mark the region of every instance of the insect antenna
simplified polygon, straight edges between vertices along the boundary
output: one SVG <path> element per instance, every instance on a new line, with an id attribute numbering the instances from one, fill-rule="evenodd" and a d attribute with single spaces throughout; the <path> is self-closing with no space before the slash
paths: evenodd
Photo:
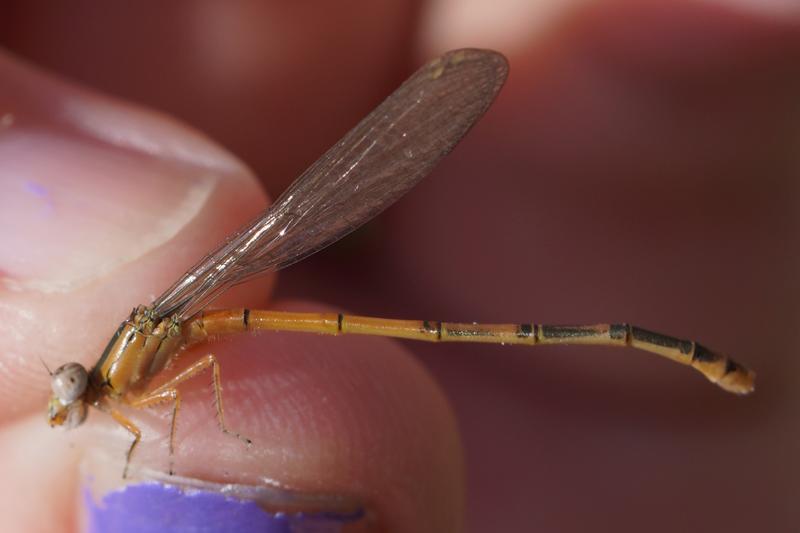
<path id="1" fill-rule="evenodd" d="M 47 372 L 51 378 L 53 376 L 53 372 L 50 370 L 48 366 L 45 362 L 41 357 L 39 357 L 40 361 L 45 368 Z"/>

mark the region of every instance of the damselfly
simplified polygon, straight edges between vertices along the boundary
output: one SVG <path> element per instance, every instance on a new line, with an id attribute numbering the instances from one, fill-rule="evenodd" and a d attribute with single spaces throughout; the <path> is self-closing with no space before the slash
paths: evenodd
<path id="1" fill-rule="evenodd" d="M 467 49 L 450 52 L 422 67 L 322 157 L 303 173 L 271 207 L 208 255 L 151 304 L 140 306 L 121 324 L 91 371 L 76 363 L 65 364 L 52 373 L 52 393 L 48 413 L 50 426 L 78 427 L 86 418 L 88 405 L 107 412 L 134 437 L 126 455 L 126 469 L 141 437 L 140 429 L 120 409 L 121 403 L 138 409 L 172 401 L 169 443 L 170 456 L 174 451 L 175 432 L 181 398 L 178 385 L 209 369 L 212 373 L 217 417 L 222 431 L 249 443 L 248 439 L 228 429 L 224 417 L 219 363 L 213 355 L 205 356 L 158 387 L 148 391 L 148 383 L 186 347 L 222 335 L 261 330 L 297 331 L 324 334 L 360 334 L 439 342 L 473 342 L 534 345 L 547 344 L 574 344 L 627 346 L 662 356 L 692 367 L 725 390 L 742 395 L 753 391 L 754 374 L 739 364 L 696 343 L 622 324 L 554 326 L 527 323 L 511 324 L 485 324 L 375 318 L 337 314 L 282 312 L 244 309 L 203 311 L 221 292 L 254 276 L 291 265 L 342 238 L 384 210 L 423 178 L 451 150 L 492 103 L 506 79 L 508 67 L 505 58 L 497 52 Z"/>

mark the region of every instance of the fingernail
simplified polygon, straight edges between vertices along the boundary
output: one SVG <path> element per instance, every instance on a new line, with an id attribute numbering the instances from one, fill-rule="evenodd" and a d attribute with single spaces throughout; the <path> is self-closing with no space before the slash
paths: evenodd
<path id="1" fill-rule="evenodd" d="M 249 533 L 348 533 L 372 531 L 371 520 L 363 508 L 352 505 L 350 499 L 304 495 L 272 487 L 261 487 L 227 484 L 218 484 L 173 477 L 171 483 L 155 480 L 132 483 L 108 491 L 98 497 L 91 483 L 84 489 L 85 530 L 89 533 L 148 533 L 163 532 L 222 533 L 226 532 Z"/>
<path id="2" fill-rule="evenodd" d="M 247 171 L 230 156 L 202 136 L 158 114 L 115 101 L 48 76 L 32 66 L 0 53 L 0 227 L 6 228 L 0 250 L 0 289 L 57 293 L 73 291 L 168 242 L 199 213 L 222 178 L 249 179 Z"/>

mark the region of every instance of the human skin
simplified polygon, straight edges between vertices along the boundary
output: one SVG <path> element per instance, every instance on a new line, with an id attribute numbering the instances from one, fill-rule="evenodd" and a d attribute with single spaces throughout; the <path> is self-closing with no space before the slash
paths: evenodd
<path id="1" fill-rule="evenodd" d="M 608 2 L 534 24 L 535 14 L 508 14 L 512 35 L 488 11 L 482 34 L 445 26 L 459 11 L 445 3 L 420 23 L 417 5 L 384 3 L 373 11 L 355 1 L 331 15 L 266 8 L 198 15 L 188 25 L 181 7 L 163 14 L 152 36 L 128 50 L 118 32 L 140 36 L 145 25 L 127 12 L 103 12 L 80 33 L 65 13 L 16 10 L 26 30 L 2 31 L 12 49 L 95 87 L 163 109 L 193 124 L 244 159 L 273 199 L 288 182 L 436 48 L 470 45 L 501 47 L 511 61 L 511 78 L 497 105 L 430 180 L 354 238 L 285 272 L 269 295 L 271 281 L 227 296 L 221 304 L 313 308 L 321 302 L 361 314 L 458 320 L 564 322 L 627 321 L 693 339 L 735 356 L 760 372 L 756 396 L 744 400 L 723 394 L 689 371 L 648 357 L 608 350 L 498 348 L 401 344 L 383 340 L 274 335 L 240 338 L 212 345 L 223 364 L 230 422 L 250 429 L 260 447 L 249 455 L 216 431 L 205 378 L 190 386 L 175 459 L 181 473 L 199 477 L 250 472 L 301 489 L 354 493 L 371 502 L 395 531 L 453 530 L 464 510 L 468 531 L 697 530 L 779 530 L 799 519 L 791 501 L 799 474 L 796 453 L 798 277 L 797 160 L 800 27 L 794 14 L 691 2 Z M 65 219 L 57 241 L 36 240 L 40 276 L 53 281 L 74 227 L 89 232 L 68 263 L 77 272 L 108 252 L 124 258 L 77 289 L 62 293 L 2 290 L 0 460 L 2 514 L 12 530 L 35 531 L 73 522 L 77 484 L 75 469 L 89 434 L 108 436 L 107 450 L 121 452 L 126 441 L 104 416 L 92 413 L 92 425 L 68 435 L 48 429 L 42 419 L 48 382 L 38 357 L 53 365 L 73 359 L 90 364 L 127 311 L 169 285 L 185 268 L 268 201 L 249 171 L 179 126 L 158 126 L 161 145 L 196 144 L 212 163 L 162 154 L 108 155 L 108 164 L 98 165 L 86 145 L 57 150 L 53 144 L 6 148 L 0 161 L 4 177 L 21 168 L 65 174 L 115 207 Z M 140 222 L 170 215 L 184 190 L 163 191 L 164 184 L 192 183 L 207 165 L 219 176 L 206 203 L 170 239 L 151 249 L 106 244 L 138 242 Z M 6 58 L 3 63 L 3 101 L 23 107 L 48 82 L 31 80 L 29 93 L 6 90 L 25 76 Z M 37 230 L 27 218 L 19 231 L 4 231 L 5 273 L 21 237 Z M 134 130 L 135 109 L 120 108 L 119 116 L 102 116 L 120 131 Z M 156 438 L 140 459 L 163 467 L 164 450 Z M 118 223 L 119 197 L 131 200 L 132 227 Z M 30 104 L 43 130 L 62 119 Z M 467 462 L 463 479 L 458 437 L 446 396 L 455 413 Z M 282 31 L 263 32 L 252 20 L 281 20 Z M 58 139 L 75 140 L 76 132 L 57 123 Z M 104 102 L 83 94 L 90 112 Z M 533 21 L 526 33 L 518 21 L 527 15 Z"/>

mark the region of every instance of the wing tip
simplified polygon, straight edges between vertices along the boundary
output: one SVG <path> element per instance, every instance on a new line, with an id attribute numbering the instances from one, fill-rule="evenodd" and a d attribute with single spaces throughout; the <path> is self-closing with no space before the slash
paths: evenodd
<path id="1" fill-rule="evenodd" d="M 430 64 L 434 67 L 434 76 L 438 71 L 439 75 L 445 69 L 449 67 L 454 67 L 466 62 L 475 63 L 479 67 L 487 68 L 491 71 L 491 75 L 495 80 L 496 90 L 503 86 L 507 78 L 509 69 L 509 64 L 507 58 L 500 52 L 490 49 L 468 48 L 462 48 L 446 52 Z"/>

